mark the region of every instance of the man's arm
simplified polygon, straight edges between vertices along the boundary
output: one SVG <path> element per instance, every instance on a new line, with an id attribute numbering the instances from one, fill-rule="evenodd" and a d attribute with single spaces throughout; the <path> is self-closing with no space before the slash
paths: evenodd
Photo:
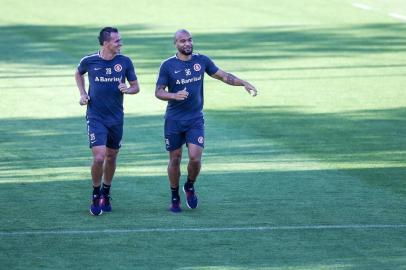
<path id="1" fill-rule="evenodd" d="M 185 100 L 188 96 L 189 93 L 186 91 L 186 87 L 182 90 L 175 93 L 170 93 L 164 89 L 167 87 L 164 85 L 159 85 L 156 87 L 155 94 L 155 95 L 158 99 L 166 101 L 171 100 L 179 100 L 177 101 Z"/>
<path id="2" fill-rule="evenodd" d="M 127 88 L 127 85 L 124 83 L 120 83 L 118 87 L 121 92 L 125 94 L 135 94 L 139 93 L 140 89 L 139 85 L 137 80 L 133 80 L 135 81 L 129 81 L 130 87 Z"/>
<path id="3" fill-rule="evenodd" d="M 75 74 L 75 77 L 76 83 L 80 93 L 80 99 L 79 104 L 82 105 L 86 105 L 90 99 L 85 89 L 85 80 L 83 75 L 79 73 L 78 69 Z"/>
<path id="4" fill-rule="evenodd" d="M 220 69 L 218 69 L 218 71 L 212 75 L 210 76 L 212 77 L 230 85 L 237 86 L 244 86 L 245 90 L 253 96 L 257 96 L 257 91 L 255 87 L 248 82 L 241 79 L 237 77 L 230 73 L 228 73 Z"/>

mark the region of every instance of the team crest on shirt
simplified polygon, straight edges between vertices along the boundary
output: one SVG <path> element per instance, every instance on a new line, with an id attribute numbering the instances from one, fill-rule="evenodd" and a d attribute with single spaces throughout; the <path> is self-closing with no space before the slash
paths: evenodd
<path id="1" fill-rule="evenodd" d="M 122 66 L 120 64 L 116 64 L 114 67 L 114 69 L 116 72 L 120 72 L 122 70 Z"/>
<path id="2" fill-rule="evenodd" d="M 196 63 L 196 65 L 195 63 L 193 67 L 195 71 L 200 71 L 201 69 L 201 68 L 200 64 Z"/>
<path id="3" fill-rule="evenodd" d="M 204 142 L 204 138 L 201 136 L 199 137 L 198 138 L 198 142 L 201 144 L 205 143 Z"/>

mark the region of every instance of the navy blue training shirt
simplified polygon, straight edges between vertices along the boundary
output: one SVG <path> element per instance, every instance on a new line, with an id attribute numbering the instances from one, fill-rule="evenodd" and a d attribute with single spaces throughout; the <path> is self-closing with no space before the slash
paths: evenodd
<path id="1" fill-rule="evenodd" d="M 186 91 L 190 93 L 187 98 L 181 101 L 173 100 L 169 100 L 166 111 L 165 118 L 173 120 L 187 120 L 203 116 L 203 105 L 204 101 L 203 92 L 203 86 L 204 72 L 211 76 L 218 71 L 218 68 L 209 57 L 199 54 L 192 54 L 191 60 L 187 61 L 183 61 L 177 58 L 176 55 L 162 62 L 159 73 L 156 85 L 162 85 L 167 86 L 170 93 L 175 93 L 182 90 L 186 87 Z"/>
<path id="2" fill-rule="evenodd" d="M 121 55 L 117 55 L 111 60 L 105 60 L 100 56 L 100 52 L 83 57 L 78 66 L 78 70 L 81 75 L 88 73 L 89 85 L 88 94 L 90 98 L 87 108 L 87 117 L 100 120 L 106 123 L 114 124 L 115 123 L 123 123 L 123 95 L 118 88 L 119 82 L 132 81 L 137 80 L 133 64 L 129 57 Z"/>

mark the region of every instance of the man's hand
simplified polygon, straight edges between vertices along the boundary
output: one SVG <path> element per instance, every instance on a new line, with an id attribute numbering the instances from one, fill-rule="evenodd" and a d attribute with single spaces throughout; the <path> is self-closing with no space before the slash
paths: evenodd
<path id="1" fill-rule="evenodd" d="M 90 99 L 90 97 L 86 94 L 82 95 L 81 95 L 80 99 L 79 104 L 83 106 L 83 105 L 87 105 Z"/>
<path id="2" fill-rule="evenodd" d="M 248 93 L 254 97 L 257 95 L 257 91 L 255 87 L 249 83 L 248 82 L 244 82 L 244 87 Z"/>
<path id="3" fill-rule="evenodd" d="M 173 93 L 173 99 L 174 99 L 179 101 L 184 100 L 188 97 L 189 94 L 190 93 L 186 91 L 186 86 L 184 89 L 175 93 Z"/>
<path id="4" fill-rule="evenodd" d="M 118 89 L 122 92 L 120 93 L 126 94 L 128 91 L 127 85 L 125 83 L 121 83 L 118 85 Z"/>

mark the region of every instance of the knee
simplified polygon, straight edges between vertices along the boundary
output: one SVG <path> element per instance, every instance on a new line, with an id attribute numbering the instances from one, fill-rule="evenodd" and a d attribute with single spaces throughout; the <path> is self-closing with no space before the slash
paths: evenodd
<path id="1" fill-rule="evenodd" d="M 106 160 L 106 162 L 113 163 L 115 163 L 116 162 L 117 154 L 113 153 L 107 153 L 105 158 Z"/>
<path id="2" fill-rule="evenodd" d="M 170 167 L 179 167 L 181 162 L 181 155 L 176 155 L 172 157 L 171 158 L 169 164 Z"/>
<path id="3" fill-rule="evenodd" d="M 104 162 L 105 158 L 105 155 L 103 154 L 98 154 L 94 156 L 93 159 L 93 164 L 100 166 L 102 166 Z"/>
<path id="4" fill-rule="evenodd" d="M 201 157 L 199 156 L 190 156 L 189 159 L 189 163 L 197 165 L 201 164 Z"/>

